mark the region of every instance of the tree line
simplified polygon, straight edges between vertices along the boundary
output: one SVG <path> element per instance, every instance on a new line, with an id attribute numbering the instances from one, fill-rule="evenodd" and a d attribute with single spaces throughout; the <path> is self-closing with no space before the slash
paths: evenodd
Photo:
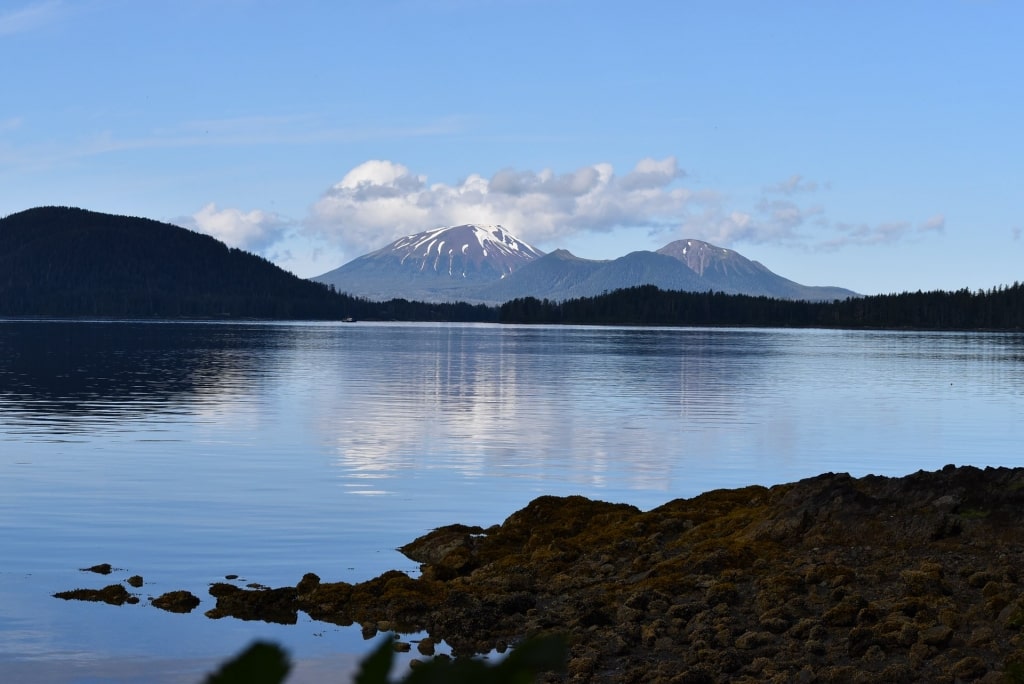
<path id="1" fill-rule="evenodd" d="M 525 323 L 666 326 L 735 326 L 861 328 L 939 330 L 1024 330 L 1024 285 L 1016 282 L 1012 285 L 973 292 L 968 290 L 917 292 L 868 296 L 823 302 L 796 301 L 716 292 L 686 292 L 664 291 L 654 286 L 632 287 L 595 296 L 563 301 L 540 300 L 530 297 L 513 300 L 500 306 L 499 321 L 506 323 Z"/>

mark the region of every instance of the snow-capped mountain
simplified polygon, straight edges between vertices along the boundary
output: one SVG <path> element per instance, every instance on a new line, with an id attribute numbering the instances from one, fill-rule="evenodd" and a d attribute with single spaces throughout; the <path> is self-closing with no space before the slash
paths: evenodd
<path id="1" fill-rule="evenodd" d="M 380 301 L 396 298 L 424 301 L 498 304 L 521 297 L 557 300 L 595 296 L 618 289 L 650 284 L 665 290 L 721 292 L 799 300 L 828 300 L 859 296 L 852 291 L 837 287 L 805 286 L 778 275 L 734 251 L 693 239 L 675 241 L 656 251 L 636 251 L 614 260 L 585 260 L 560 249 L 545 255 L 499 226 L 465 225 L 431 230 L 401 238 L 387 246 L 313 279 L 352 295 Z"/>
<path id="2" fill-rule="evenodd" d="M 544 254 L 506 231 L 499 225 L 486 225 L 466 224 L 458 226 L 436 229 L 405 237 L 367 256 L 399 256 L 403 265 L 410 264 L 420 271 L 429 271 L 455 278 L 491 277 L 494 273 L 502 278 L 524 264 Z"/>
<path id="3" fill-rule="evenodd" d="M 437 228 L 401 238 L 382 248 L 358 258 L 313 280 L 335 286 L 337 290 L 372 299 L 402 298 L 429 301 L 449 301 L 461 299 L 466 289 L 500 280 L 524 265 L 542 256 L 542 252 L 514 236 L 499 225 L 466 224 L 457 226 Z"/>

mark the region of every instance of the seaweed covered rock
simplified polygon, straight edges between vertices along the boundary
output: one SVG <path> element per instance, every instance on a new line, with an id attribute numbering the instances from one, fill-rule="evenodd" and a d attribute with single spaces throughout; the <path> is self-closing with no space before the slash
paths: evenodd
<path id="1" fill-rule="evenodd" d="M 207 617 L 217 619 L 229 616 L 243 620 L 255 620 L 283 624 L 297 624 L 297 589 L 290 587 L 275 589 L 244 589 L 225 583 L 214 583 L 210 588 L 209 593 L 216 598 L 216 606 L 206 612 Z"/>
<path id="2" fill-rule="evenodd" d="M 402 591 L 380 604 L 381 581 L 347 586 L 347 600 L 336 603 L 339 613 L 365 620 L 402 618 L 451 644 L 457 655 L 481 652 L 542 632 L 560 631 L 570 636 L 571 658 L 567 679 L 581 682 L 654 681 L 976 681 L 1013 671 L 1024 658 L 1024 590 L 1016 569 L 1024 562 L 1024 469 L 949 468 L 897 478 L 829 473 L 791 484 L 713 491 L 693 498 L 675 500 L 649 511 L 577 497 L 540 497 L 492 529 L 454 525 L 431 532 L 400 549 L 423 566 L 420 579 L 401 579 Z M 317 591 L 328 592 L 333 585 L 321 582 Z"/>
<path id="3" fill-rule="evenodd" d="M 121 584 L 113 584 L 100 589 L 93 589 L 83 588 L 55 593 L 53 597 L 69 600 L 78 600 L 94 602 L 102 602 L 114 605 L 122 605 L 126 603 L 138 603 L 139 599 L 131 595 Z"/>
<path id="4" fill-rule="evenodd" d="M 189 613 L 200 605 L 200 599 L 190 592 L 185 590 L 177 590 L 162 594 L 151 601 L 153 606 L 166 611 L 176 613 Z"/>
<path id="5" fill-rule="evenodd" d="M 954 467 L 896 478 L 828 473 L 791 484 L 712 491 L 690 499 L 678 499 L 648 511 L 579 497 L 540 497 L 492 528 L 452 525 L 425 534 L 401 549 L 422 567 L 418 578 L 394 570 L 362 583 L 326 582 L 310 572 L 293 588 L 247 590 L 223 583 L 210 587 L 218 605 L 206 614 L 294 623 L 298 609 L 319 620 L 345 625 L 359 623 L 370 637 L 379 630 L 427 631 L 431 642 L 447 641 L 456 657 L 499 650 L 536 634 L 562 633 L 570 645 L 568 669 L 551 680 L 579 682 L 971 682 L 1024 681 L 1024 501 L 1024 469 Z"/>

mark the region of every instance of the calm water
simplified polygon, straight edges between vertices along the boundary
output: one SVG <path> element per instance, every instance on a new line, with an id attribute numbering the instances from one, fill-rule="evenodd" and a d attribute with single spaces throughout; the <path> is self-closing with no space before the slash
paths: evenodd
<path id="1" fill-rule="evenodd" d="M 631 329 L 452 325 L 144 323 L 0 321 L 0 679 L 36 682 L 140 681 L 198 682 L 211 665 L 261 637 L 284 643 L 300 666 L 292 682 L 333 680 L 371 647 L 356 631 L 301 620 L 295 627 L 205 618 L 208 584 L 230 574 L 269 586 L 292 585 L 311 570 L 327 581 L 360 581 L 392 568 L 415 571 L 415 565 L 393 550 L 433 527 L 454 522 L 495 524 L 540 494 L 574 494 L 650 507 L 715 488 L 786 482 L 827 471 L 899 475 L 948 463 L 1017 466 L 1024 434 L 1024 335 L 992 334 L 706 329 Z M 100 587 L 133 574 L 145 576 L 140 605 L 115 607 L 51 599 L 52 592 L 83 586 Z M 191 615 L 172 615 L 148 606 L 148 597 L 187 588 L 205 600 Z M 120 569 L 107 578 L 77 570 L 103 561 Z"/>

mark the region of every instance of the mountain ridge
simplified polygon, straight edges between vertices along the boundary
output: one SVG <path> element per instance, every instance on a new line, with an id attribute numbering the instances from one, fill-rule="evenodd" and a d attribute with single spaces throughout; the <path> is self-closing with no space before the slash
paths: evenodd
<path id="1" fill-rule="evenodd" d="M 311 279 L 352 295 L 372 299 L 402 298 L 430 302 L 458 301 L 494 305 L 525 296 L 560 301 L 650 284 L 669 291 L 712 291 L 810 301 L 826 301 L 860 296 L 856 292 L 836 286 L 807 286 L 785 278 L 737 252 L 695 239 L 676 240 L 655 251 L 638 250 L 612 260 L 583 259 L 561 248 L 546 254 L 510 234 L 504 227 L 466 224 L 437 228 L 404 237 Z M 487 253 L 482 236 L 493 236 L 502 249 L 493 256 Z M 473 236 L 481 245 L 473 248 Z"/>

